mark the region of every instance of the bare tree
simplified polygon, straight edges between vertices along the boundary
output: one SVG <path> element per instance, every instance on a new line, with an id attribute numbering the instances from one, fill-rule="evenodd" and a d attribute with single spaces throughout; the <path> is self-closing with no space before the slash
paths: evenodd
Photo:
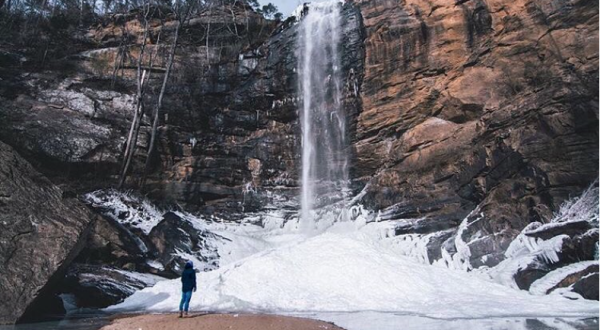
<path id="1" fill-rule="evenodd" d="M 144 112 L 144 106 L 143 102 L 144 92 L 144 87 L 146 80 L 146 69 L 142 70 L 142 64 L 149 31 L 148 27 L 149 23 L 149 16 L 151 8 L 150 1 L 146 0 L 143 20 L 144 18 L 144 26 L 143 39 L 137 62 L 137 71 L 136 78 L 137 86 L 134 117 L 131 124 L 126 145 L 123 161 L 123 165 L 119 182 L 119 190 L 123 187 L 126 179 L 137 142 L 142 119 Z"/>
<path id="2" fill-rule="evenodd" d="M 160 92 L 155 109 L 150 141 L 146 159 L 144 172 L 141 185 L 142 189 L 145 184 L 146 178 L 150 168 L 151 162 L 155 147 L 161 108 L 164 96 L 172 68 L 178 42 L 180 31 L 187 20 L 194 7 L 192 3 L 185 8 L 181 3 L 176 2 L 175 12 L 178 22 L 175 31 L 174 39 L 171 46 L 164 76 Z"/>

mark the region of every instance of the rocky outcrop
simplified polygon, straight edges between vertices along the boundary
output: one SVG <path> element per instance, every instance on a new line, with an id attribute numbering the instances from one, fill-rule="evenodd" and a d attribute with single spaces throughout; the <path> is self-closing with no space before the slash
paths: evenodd
<path id="1" fill-rule="evenodd" d="M 207 271 L 219 268 L 219 255 L 215 244 L 223 238 L 206 229 L 204 224 L 188 213 L 176 211 L 163 211 L 147 200 L 136 195 L 121 193 L 114 190 L 89 193 L 84 198 L 94 210 L 103 215 L 103 221 L 98 221 L 90 239 L 76 261 L 81 263 L 110 266 L 130 271 L 145 272 L 171 278 L 179 277 L 187 260 L 193 260 L 197 269 Z"/>
<path id="2" fill-rule="evenodd" d="M 573 291 L 580 294 L 583 298 L 593 300 L 599 300 L 599 276 L 598 272 L 589 274 L 580 278 L 573 286 Z"/>
<path id="3" fill-rule="evenodd" d="M 186 262 L 192 258 L 202 262 L 195 267 L 202 267 L 202 271 L 207 271 L 219 268 L 219 258 L 217 249 L 210 241 L 215 239 L 215 235 L 207 231 L 196 228 L 191 222 L 187 221 L 173 212 L 166 212 L 162 220 L 152 229 L 148 235 L 148 240 L 152 243 L 153 251 L 151 251 L 155 260 L 164 266 L 163 271 L 175 274 L 181 274 L 184 268 Z"/>
<path id="4" fill-rule="evenodd" d="M 53 294 L 54 287 L 64 274 L 66 268 L 82 247 L 85 242 L 93 217 L 87 209 L 75 199 L 64 196 L 62 192 L 7 145 L 0 143 L 0 289 L 2 296 L 0 303 L 0 323 L 12 323 L 23 318 L 27 319 L 27 312 L 34 310 L 38 312 L 44 308 L 44 302 L 53 300 L 47 298 Z"/>
<path id="5" fill-rule="evenodd" d="M 361 90 L 362 110 L 357 119 L 354 171 L 357 179 L 368 183 L 363 203 L 374 209 L 381 209 L 385 219 L 419 218 L 413 231 L 424 232 L 456 227 L 466 218 L 461 240 L 472 246 L 470 260 L 475 267 L 480 265 L 493 266 L 503 259 L 503 253 L 522 228 L 532 221 L 548 221 L 561 203 L 571 195 L 576 195 L 598 177 L 598 33 L 598 8 L 587 1 L 482 1 L 417 1 L 365 0 L 356 2 L 364 18 L 366 55 L 364 82 Z M 477 206 L 479 211 L 467 217 Z"/>
<path id="6" fill-rule="evenodd" d="M 121 302 L 136 291 L 155 284 L 155 283 L 163 278 L 156 276 L 125 271 L 105 266 L 73 264 L 69 269 L 62 282 L 60 288 L 63 293 L 72 294 L 78 307 L 91 308 L 104 308 Z"/>

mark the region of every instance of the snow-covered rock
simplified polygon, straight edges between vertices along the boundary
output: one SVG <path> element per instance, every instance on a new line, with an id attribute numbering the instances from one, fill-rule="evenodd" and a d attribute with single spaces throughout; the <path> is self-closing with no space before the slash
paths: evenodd
<path id="1" fill-rule="evenodd" d="M 202 271 L 212 270 L 218 268 L 219 264 L 219 255 L 217 249 L 216 243 L 220 238 L 214 234 L 205 229 L 196 228 L 191 222 L 173 212 L 168 212 L 164 214 L 163 218 L 151 231 L 147 237 L 151 243 L 154 262 L 159 262 L 162 266 L 161 272 L 164 271 L 178 274 L 182 272 L 186 261 L 190 260 L 194 262 L 196 268 Z"/>
<path id="2" fill-rule="evenodd" d="M 583 261 L 560 268 L 550 272 L 548 274 L 534 282 L 531 286 L 529 290 L 532 294 L 541 295 L 548 294 L 559 288 L 569 287 L 584 277 L 594 274 L 598 274 L 599 268 L 598 261 Z"/>
<path id="3" fill-rule="evenodd" d="M 569 295 L 574 291 L 587 299 L 598 299 L 597 286 L 591 285 L 589 277 L 598 272 L 598 263 L 594 256 L 598 239 L 598 187 L 596 182 L 580 196 L 572 199 L 564 203 L 551 221 L 547 223 L 534 222 L 525 227 L 506 250 L 505 255 L 506 259 L 493 268 L 479 270 L 499 282 L 511 286 L 530 291 L 536 294 L 547 294 L 555 291 Z"/>
<path id="4" fill-rule="evenodd" d="M 122 270 L 106 266 L 77 264 L 71 265 L 62 285 L 62 289 L 65 293 L 74 295 L 78 307 L 89 307 L 102 308 L 119 303 L 138 290 L 146 287 L 155 285 L 158 282 L 165 279 L 157 276 Z"/>

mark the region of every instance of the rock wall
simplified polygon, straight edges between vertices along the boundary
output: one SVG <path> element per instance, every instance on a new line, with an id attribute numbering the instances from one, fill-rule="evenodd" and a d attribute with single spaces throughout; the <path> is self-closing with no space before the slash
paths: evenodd
<path id="1" fill-rule="evenodd" d="M 215 213 L 227 213 L 227 218 L 243 212 L 261 211 L 268 206 L 297 205 L 298 167 L 300 156 L 300 131 L 297 112 L 296 51 L 297 28 L 292 18 L 279 26 L 255 13 L 237 8 L 238 15 L 246 20 L 235 24 L 227 12 L 204 12 L 192 18 L 185 26 L 164 102 L 158 145 L 159 152 L 143 191 L 153 199 L 165 203 L 178 203 L 187 209 Z M 117 16 L 93 28 L 83 37 L 92 47 L 67 59 L 72 70 L 60 75 L 56 72 L 35 72 L 10 79 L 20 90 L 0 106 L 0 139 L 8 142 L 39 165 L 50 177 L 79 193 L 114 185 L 119 170 L 125 138 L 132 115 L 135 72 L 142 32 L 140 19 L 133 13 L 128 16 Z M 156 58 L 148 89 L 147 103 L 149 110 L 144 120 L 128 188 L 140 189 L 139 182 L 147 154 L 151 110 L 164 75 L 165 50 L 172 40 L 173 22 L 168 22 L 161 28 L 158 18 L 152 21 L 147 54 L 155 54 Z M 345 105 L 352 118 L 360 111 L 359 91 L 364 61 L 362 20 L 356 7 L 347 4 L 344 8 L 344 70 L 347 80 Z M 118 46 L 121 39 L 131 40 L 127 47 Z M 212 32 L 208 41 L 205 36 L 210 22 Z M 243 38 L 231 34 L 235 26 Z"/>
<path id="2" fill-rule="evenodd" d="M 485 221 L 468 220 L 468 229 L 463 235 L 466 242 L 478 236 L 480 243 L 471 261 L 475 264 L 495 265 L 500 259 L 507 245 L 526 224 L 533 221 L 547 221 L 566 198 L 576 195 L 598 177 L 598 7 L 588 1 L 482 1 L 418 1 L 366 0 L 356 2 L 364 17 L 366 54 L 365 75 L 361 93 L 363 107 L 357 121 L 355 174 L 357 179 L 367 184 L 364 203 L 374 209 L 382 209 L 382 219 L 419 219 L 397 232 L 428 232 L 455 227 L 476 208 L 485 215 Z"/>
<path id="3" fill-rule="evenodd" d="M 87 209 L 75 199 L 65 196 L 63 192 L 37 171 L 11 148 L 0 142 L 0 290 L 2 299 L 0 299 L 0 324 L 13 323 L 23 317 L 34 317 L 40 315 L 26 315 L 28 309 L 37 309 L 37 313 L 45 308 L 44 302 L 51 294 L 54 284 L 61 280 L 68 265 L 84 245 L 89 227 L 94 218 Z"/>

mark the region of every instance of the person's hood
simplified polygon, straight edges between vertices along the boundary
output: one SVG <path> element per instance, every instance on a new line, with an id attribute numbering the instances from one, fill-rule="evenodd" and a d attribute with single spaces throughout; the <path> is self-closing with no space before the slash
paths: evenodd
<path id="1" fill-rule="evenodd" d="M 185 269 L 192 269 L 193 267 L 193 262 L 191 261 L 187 261 L 185 265 Z"/>

